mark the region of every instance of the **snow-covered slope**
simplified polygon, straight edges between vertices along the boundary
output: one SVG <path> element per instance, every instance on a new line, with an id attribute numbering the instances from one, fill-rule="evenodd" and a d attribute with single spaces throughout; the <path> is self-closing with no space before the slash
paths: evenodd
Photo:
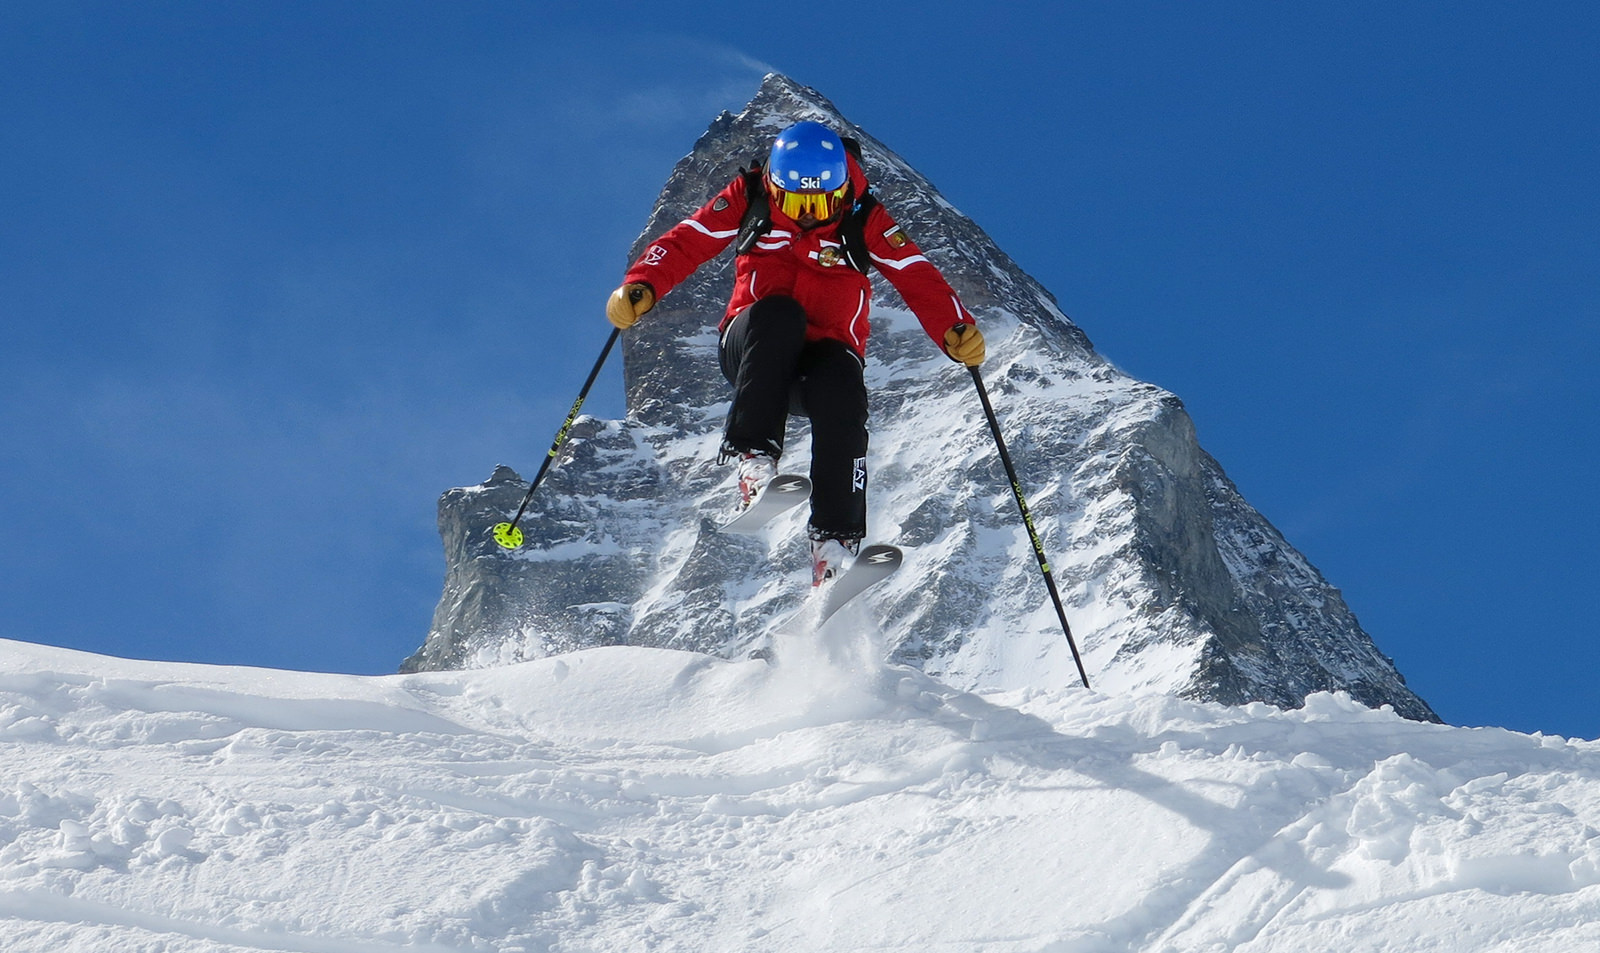
<path id="1" fill-rule="evenodd" d="M 983 951 L 1021 953 L 1220 950 L 1364 953 L 1568 953 L 1600 945 L 1600 743 L 1417 723 L 1321 693 L 1295 711 L 1061 690 L 965 694 L 908 667 L 884 667 L 860 611 L 822 637 L 787 636 L 777 666 L 646 647 L 597 648 L 494 669 L 370 678 L 126 661 L 0 640 L 0 948 L 11 953 L 379 953 L 383 951 Z"/>
<path id="2" fill-rule="evenodd" d="M 1124 374 L 1099 355 L 1051 296 L 901 157 L 844 118 L 817 92 L 773 74 L 741 114 L 720 116 L 673 171 L 633 253 L 699 206 L 793 119 L 818 119 L 860 139 L 874 190 L 951 281 L 984 329 L 991 355 L 983 370 L 1094 684 L 1108 690 L 1181 694 L 1203 700 L 1297 705 L 1310 692 L 1336 689 L 1419 720 L 1436 718 L 1369 638 L 1339 594 L 1239 493 L 1199 441 L 1178 397 Z M 729 391 L 718 370 L 715 329 L 731 287 L 732 256 L 725 252 L 672 292 L 623 339 L 629 417 L 622 421 L 581 420 L 523 521 L 530 543 L 513 557 L 491 542 L 490 527 L 515 513 L 527 486 L 507 467 L 481 485 L 448 491 L 440 501 L 440 529 L 447 556 L 445 589 L 425 643 L 403 668 L 410 671 L 493 664 L 616 642 L 741 657 L 802 599 L 808 577 L 803 511 L 775 524 L 764 538 L 734 540 L 714 532 L 732 497 L 730 468 L 714 465 Z M 906 569 L 869 598 L 891 634 L 893 657 L 969 690 L 1071 685 L 1079 679 L 968 374 L 943 356 L 886 282 L 878 282 L 867 361 L 871 414 L 870 536 L 908 549 Z M 804 469 L 809 459 L 809 427 L 795 419 L 784 466 Z M 605 326 L 596 300 L 596 340 Z"/>

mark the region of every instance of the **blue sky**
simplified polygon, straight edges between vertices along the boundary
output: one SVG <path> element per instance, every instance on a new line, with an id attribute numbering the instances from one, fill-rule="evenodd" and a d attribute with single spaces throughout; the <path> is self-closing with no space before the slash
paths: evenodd
<path id="1" fill-rule="evenodd" d="M 600 309 L 668 171 L 720 109 L 740 107 L 769 69 L 814 86 L 920 170 L 1047 287 L 1111 360 L 1183 397 L 1208 448 L 1252 502 L 1343 591 L 1367 630 L 1448 721 L 1598 737 L 1594 443 L 1596 320 L 1600 315 L 1600 13 L 1589 3 L 1034 3 L 975 14 L 971 3 L 863 5 L 832 26 L 750 4 L 704 4 L 688 17 L 669 4 L 52 2 L 0 5 L 0 311 L 0 635 L 120 655 L 364 673 L 389 672 L 421 642 L 443 578 L 434 502 L 444 488 L 482 481 L 498 462 L 533 469 L 607 333 Z M 611 367 L 587 410 L 620 416 L 620 371 Z"/>

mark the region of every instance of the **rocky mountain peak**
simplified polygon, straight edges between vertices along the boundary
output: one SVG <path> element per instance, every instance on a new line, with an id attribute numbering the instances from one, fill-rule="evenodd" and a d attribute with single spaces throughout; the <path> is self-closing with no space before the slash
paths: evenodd
<path id="1" fill-rule="evenodd" d="M 982 368 L 1097 691 L 1172 692 L 1199 699 L 1297 706 L 1311 691 L 1342 690 L 1368 705 L 1388 704 L 1409 718 L 1437 720 L 1361 628 L 1339 594 L 1238 492 L 1216 461 L 1197 444 L 1192 421 L 1175 395 L 1128 377 L 1103 359 L 1054 298 L 902 158 L 843 116 L 820 93 L 774 73 L 741 112 L 719 115 L 670 174 L 631 255 L 704 203 L 793 120 L 815 119 L 859 140 L 873 190 L 950 281 L 986 332 L 991 359 Z M 439 501 L 447 583 L 431 630 L 403 670 L 482 666 L 619 641 L 741 657 L 801 604 L 809 588 L 802 513 L 779 520 L 763 539 L 719 536 L 714 521 L 729 507 L 732 475 L 714 462 L 729 393 L 718 369 L 715 330 L 732 284 L 732 258 L 726 252 L 668 295 L 623 340 L 627 419 L 581 418 L 522 522 L 530 542 L 510 555 L 489 540 L 489 528 L 514 512 L 527 486 L 504 466 L 479 486 L 449 490 Z M 880 640 L 886 655 L 967 689 L 1075 684 L 1077 676 L 967 374 L 940 353 L 886 282 L 876 281 L 868 370 L 872 418 L 870 535 L 907 548 L 906 566 L 867 599 L 865 638 Z M 799 462 L 810 456 L 805 422 L 791 422 L 790 454 Z"/>

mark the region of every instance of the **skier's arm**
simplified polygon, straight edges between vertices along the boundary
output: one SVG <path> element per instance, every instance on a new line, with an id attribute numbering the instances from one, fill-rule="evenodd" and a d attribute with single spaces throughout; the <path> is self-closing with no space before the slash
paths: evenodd
<path id="1" fill-rule="evenodd" d="M 655 299 L 661 298 L 731 243 L 738 233 L 747 204 L 743 178 L 737 176 L 732 182 L 691 216 L 675 225 L 649 246 L 626 274 L 623 285 L 645 284 Z"/>
<path id="2" fill-rule="evenodd" d="M 980 364 L 985 357 L 983 337 L 973 318 L 943 276 L 880 204 L 872 209 L 865 224 L 865 237 L 873 263 L 901 295 L 931 338 L 954 359 L 970 366 Z"/>

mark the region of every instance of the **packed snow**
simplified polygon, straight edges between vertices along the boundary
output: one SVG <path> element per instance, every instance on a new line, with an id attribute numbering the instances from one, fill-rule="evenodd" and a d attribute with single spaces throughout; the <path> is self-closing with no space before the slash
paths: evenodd
<path id="1" fill-rule="evenodd" d="M 881 665 L 864 610 L 850 609 L 820 635 L 796 627 L 779 642 L 776 665 L 649 648 L 605 647 L 488 670 L 368 677 L 132 661 L 0 640 L 0 950 L 45 953 L 491 951 L 985 951 L 1027 953 L 1138 951 L 1560 951 L 1600 949 L 1600 743 L 1417 723 L 1325 694 L 1290 712 L 1064 689 L 965 694 L 911 669 Z"/>

